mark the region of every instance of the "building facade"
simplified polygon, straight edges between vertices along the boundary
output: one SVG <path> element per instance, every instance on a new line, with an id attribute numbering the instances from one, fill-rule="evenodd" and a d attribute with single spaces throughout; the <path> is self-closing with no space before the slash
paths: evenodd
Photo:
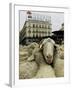
<path id="1" fill-rule="evenodd" d="M 39 42 L 39 40 L 40 40 L 44 37 L 50 36 L 50 35 L 52 31 L 51 24 L 51 20 L 49 20 L 52 18 L 48 17 L 49 19 L 44 19 L 44 15 L 42 19 L 40 16 L 40 15 L 36 15 L 37 18 L 35 18 L 35 14 L 33 19 L 32 16 L 30 12 L 29 13 L 28 18 L 27 18 L 23 27 L 21 31 L 20 32 L 20 44 L 23 43 L 24 44 L 25 43 L 34 42 L 32 41 Z M 41 15 L 41 16 L 42 16 L 43 15 Z M 39 19 L 39 17 L 40 17 L 40 18 Z"/>

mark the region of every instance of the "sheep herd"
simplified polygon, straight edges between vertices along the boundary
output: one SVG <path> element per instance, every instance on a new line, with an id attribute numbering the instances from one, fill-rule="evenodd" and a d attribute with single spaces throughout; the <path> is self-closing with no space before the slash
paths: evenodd
<path id="1" fill-rule="evenodd" d="M 60 44 L 56 44 L 54 40 L 50 38 L 45 39 L 40 41 L 42 42 L 38 43 L 34 42 L 28 45 L 23 45 L 25 46 L 20 45 L 19 48 L 19 79 L 24 79 L 39 78 L 51 78 L 60 77 L 64 77 L 64 44 L 58 45 Z"/>

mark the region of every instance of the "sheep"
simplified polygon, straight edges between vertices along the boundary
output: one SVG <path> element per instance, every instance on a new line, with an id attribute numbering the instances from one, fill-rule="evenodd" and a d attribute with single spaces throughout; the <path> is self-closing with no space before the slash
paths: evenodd
<path id="1" fill-rule="evenodd" d="M 29 51 L 28 53 L 27 46 L 25 49 L 23 45 L 22 48 L 20 45 L 19 50 L 19 64 L 26 62 L 29 56 Z"/>
<path id="2" fill-rule="evenodd" d="M 33 59 L 29 57 L 27 57 L 29 58 L 24 61 L 21 61 L 19 65 L 19 79 L 29 79 L 35 76 L 37 72 L 38 68 L 38 66 L 36 62 L 33 60 L 35 59 Z"/>
<path id="3" fill-rule="evenodd" d="M 28 61 L 30 61 L 30 59 L 35 59 L 35 60 L 39 67 L 38 71 L 35 77 L 33 78 L 44 78 L 51 77 L 55 77 L 55 74 L 53 68 L 51 67 L 52 66 L 47 64 L 51 64 L 53 59 L 54 49 L 55 42 L 51 39 L 49 38 L 47 39 L 45 39 L 40 43 L 40 47 L 34 49 L 31 56 L 28 58 Z M 44 58 L 47 56 L 48 54 L 48 58 Z M 46 51 L 46 52 L 45 53 L 45 51 Z M 44 56 L 44 57 L 43 58 L 43 56 Z M 46 59 L 46 60 L 45 61 L 45 59 Z M 44 71 L 44 72 L 43 73 L 43 71 Z"/>
<path id="4" fill-rule="evenodd" d="M 29 50 L 28 51 L 29 54 L 28 55 L 29 58 L 27 58 L 26 62 L 21 63 L 19 69 L 19 78 L 22 79 L 26 79 L 36 77 L 37 78 L 41 77 L 39 78 L 43 78 L 46 77 L 44 78 L 51 77 L 55 77 L 54 71 L 52 67 L 49 65 L 47 65 L 52 63 L 53 57 L 54 45 L 55 43 L 52 39 L 48 38 L 49 39 L 45 39 L 42 43 L 42 45 L 41 43 L 39 48 L 39 46 L 31 48 L 33 47 L 30 45 L 26 47 L 28 48 L 25 49 L 24 47 L 24 50 Z M 28 54 L 27 53 L 21 53 L 23 57 L 24 54 Z M 48 58 L 46 58 L 46 57 L 48 54 Z M 41 56 L 39 53 L 40 53 L 40 52 L 41 51 Z M 41 49 L 42 48 L 43 51 L 42 52 Z M 45 58 L 46 59 L 44 62 L 44 59 Z M 45 53 L 46 48 L 47 50 Z M 41 63 L 36 62 L 38 61 Z M 34 45 L 36 46 L 35 43 Z M 43 59 L 43 55 L 44 56 L 44 57 Z M 49 63 L 47 64 L 45 63 Z M 43 52 L 43 54 L 42 53 Z"/>
<path id="5" fill-rule="evenodd" d="M 39 47 L 39 44 L 35 42 L 34 42 L 28 45 L 29 50 L 31 47 L 33 49 Z"/>
<path id="6" fill-rule="evenodd" d="M 35 58 L 35 60 L 39 67 L 36 75 L 34 78 L 54 78 L 55 77 L 55 73 L 52 67 L 50 66 L 52 65 L 48 65 L 45 61 L 41 51 L 39 52 L 40 51 L 36 52 L 34 56 Z"/>
<path id="7" fill-rule="evenodd" d="M 19 79 L 28 79 L 34 77 L 38 69 L 38 65 L 37 64 L 34 60 L 35 59 L 30 58 L 31 55 L 34 48 L 39 46 L 37 45 L 39 44 L 33 43 L 29 44 L 31 45 L 25 46 L 20 46 L 19 59 L 20 59 L 19 62 Z M 28 59 L 29 57 L 29 61 Z"/>
<path id="8" fill-rule="evenodd" d="M 35 42 L 32 43 L 27 46 L 23 45 L 25 46 L 20 45 L 19 48 L 19 61 L 21 62 L 27 60 L 29 56 L 30 57 L 32 54 L 32 50 L 33 52 L 34 48 L 39 47 L 39 46 L 40 45 Z"/>
<path id="9" fill-rule="evenodd" d="M 34 50 L 32 51 L 32 55 L 26 60 L 30 61 L 35 59 L 34 54 L 35 56 L 35 53 L 39 52 L 41 49 L 38 47 L 34 48 Z"/>
<path id="10" fill-rule="evenodd" d="M 38 68 L 36 76 L 32 77 L 35 78 L 44 78 L 55 77 L 55 74 L 53 68 L 52 69 L 51 65 L 48 65 L 45 60 L 41 49 L 39 48 L 35 48 L 32 53 L 34 54 L 30 55 L 32 56 L 28 58 L 28 61 L 30 61 L 30 59 L 35 59 L 36 62 L 38 66 Z"/>
<path id="11" fill-rule="evenodd" d="M 53 39 L 49 38 L 45 39 L 40 42 L 40 48 L 44 49 L 43 50 L 43 54 L 45 59 L 48 64 L 51 64 L 53 62 L 54 50 L 55 43 Z"/>
<path id="12" fill-rule="evenodd" d="M 57 45 L 56 52 L 55 57 L 54 55 L 53 65 L 55 72 L 56 77 L 64 77 L 64 45 Z"/>
<path id="13" fill-rule="evenodd" d="M 29 79 L 35 76 L 37 72 L 38 68 L 38 66 L 36 62 L 34 61 L 29 62 L 21 63 L 19 66 L 19 79 Z"/>

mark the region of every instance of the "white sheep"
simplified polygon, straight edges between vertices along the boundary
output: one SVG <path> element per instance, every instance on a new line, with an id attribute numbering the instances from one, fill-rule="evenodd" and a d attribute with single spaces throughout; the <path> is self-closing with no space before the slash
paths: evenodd
<path id="1" fill-rule="evenodd" d="M 53 59 L 54 46 L 55 42 L 51 39 L 50 38 L 43 40 L 42 44 L 40 44 L 40 49 L 38 46 L 35 48 L 31 48 L 31 46 L 26 46 L 28 47 L 29 57 L 26 61 L 28 62 L 23 62 L 20 64 L 19 71 L 19 78 L 21 79 L 25 79 L 34 77 L 36 75 L 36 79 L 37 78 L 41 77 L 40 78 L 46 77 L 44 78 L 51 77 L 55 77 L 54 71 L 52 67 L 49 65 L 45 63 L 47 63 L 51 64 Z M 41 55 L 39 53 L 39 52 L 41 49 L 41 48 L 44 50 L 40 52 L 43 52 L 43 55 Z M 39 55 L 40 55 L 39 58 L 38 59 L 38 53 Z M 45 61 L 43 57 L 44 56 L 46 60 Z M 36 60 L 36 62 L 34 61 L 32 60 Z M 41 59 L 42 57 L 43 59 Z M 38 63 L 39 62 L 41 63 Z M 36 74 L 37 73 L 37 76 Z"/>
<path id="2" fill-rule="evenodd" d="M 25 46 L 20 45 L 19 48 L 19 61 L 21 62 L 27 60 L 29 56 L 30 57 L 32 54 L 32 50 L 33 52 L 34 48 L 39 47 L 39 46 L 40 45 L 35 42 L 32 43 L 27 46 L 23 45 Z"/>
<path id="3" fill-rule="evenodd" d="M 56 52 L 56 53 L 54 57 L 53 64 L 55 72 L 56 77 L 64 77 L 64 45 L 57 45 Z"/>
<path id="4" fill-rule="evenodd" d="M 41 51 L 40 52 L 36 52 L 34 56 L 35 57 L 35 61 L 36 61 L 39 67 L 39 68 L 35 77 L 33 78 L 54 78 L 55 77 L 55 73 L 52 67 L 50 66 L 52 65 L 48 65 L 45 61 Z"/>
<path id="5" fill-rule="evenodd" d="M 20 49 L 19 54 L 19 60 L 20 58 L 19 63 L 19 78 L 22 79 L 27 79 L 31 78 L 35 76 L 38 69 L 38 65 L 37 64 L 34 60 L 35 59 L 30 58 L 30 57 L 32 54 L 32 52 L 34 48 L 39 46 L 39 45 L 35 43 L 31 43 L 30 45 L 26 46 L 20 46 L 20 47 L 19 51 Z M 29 58 L 29 61 L 28 59 Z"/>
<path id="6" fill-rule="evenodd" d="M 19 63 L 21 63 L 23 61 L 27 60 L 28 56 L 29 56 L 28 47 L 27 46 L 23 46 L 19 45 Z"/>
<path id="7" fill-rule="evenodd" d="M 19 67 L 19 79 L 28 79 L 34 77 L 36 75 L 38 68 L 38 66 L 36 62 L 34 61 L 30 61 L 32 62 L 25 62 L 20 64 Z"/>
<path id="8" fill-rule="evenodd" d="M 29 50 L 31 47 L 33 49 L 39 47 L 39 44 L 35 42 L 33 42 L 29 44 L 28 46 Z"/>
<path id="9" fill-rule="evenodd" d="M 53 62 L 54 50 L 55 43 L 53 39 L 49 38 L 42 40 L 40 46 L 40 48 L 44 49 L 43 50 L 43 54 L 45 59 L 48 64 L 51 64 Z"/>

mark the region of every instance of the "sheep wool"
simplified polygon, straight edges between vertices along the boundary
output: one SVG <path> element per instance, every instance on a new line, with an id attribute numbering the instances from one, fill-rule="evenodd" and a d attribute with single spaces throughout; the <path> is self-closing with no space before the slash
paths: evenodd
<path id="1" fill-rule="evenodd" d="M 19 79 L 29 79 L 35 76 L 37 72 L 38 68 L 38 67 L 35 61 L 31 61 L 33 62 L 25 62 L 21 64 L 20 63 L 19 70 Z"/>
<path id="2" fill-rule="evenodd" d="M 31 43 L 31 44 L 27 46 L 23 45 L 25 46 L 20 45 L 19 48 L 19 78 L 22 79 L 28 79 L 34 77 L 37 71 L 38 67 L 37 63 L 33 60 L 34 59 L 29 56 L 31 56 L 33 51 L 35 47 L 39 47 L 40 46 L 36 43 L 35 42 Z"/>
<path id="3" fill-rule="evenodd" d="M 55 72 L 56 77 L 64 77 L 64 46 L 62 45 L 61 45 L 57 46 L 57 48 L 56 55 L 55 55 L 53 64 Z"/>
<path id="4" fill-rule="evenodd" d="M 53 68 L 49 65 L 43 65 L 42 67 L 41 65 L 35 77 L 36 78 L 54 78 L 55 76 L 55 74 Z"/>
<path id="5" fill-rule="evenodd" d="M 23 45 L 25 46 L 20 45 L 19 48 L 19 59 L 20 63 L 25 61 L 31 56 L 34 49 L 35 48 L 39 47 L 40 46 L 36 43 L 34 42 L 32 43 L 27 46 Z"/>
<path id="6" fill-rule="evenodd" d="M 55 74 L 53 68 L 52 69 L 51 65 L 46 64 L 46 63 L 41 52 L 37 52 L 36 54 L 35 52 L 35 59 L 39 67 L 39 68 L 35 77 L 33 78 L 54 78 L 55 76 Z"/>
<path id="7" fill-rule="evenodd" d="M 64 60 L 59 58 L 56 58 L 55 62 L 54 63 L 54 68 L 56 77 L 64 77 Z"/>

